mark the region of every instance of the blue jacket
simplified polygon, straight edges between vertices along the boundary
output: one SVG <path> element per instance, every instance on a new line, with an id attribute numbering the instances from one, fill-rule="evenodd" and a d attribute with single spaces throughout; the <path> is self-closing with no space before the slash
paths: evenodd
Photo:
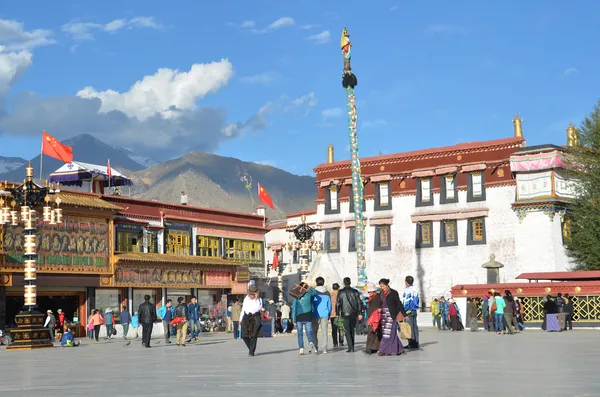
<path id="1" fill-rule="evenodd" d="M 139 322 L 138 313 L 136 312 L 133 316 L 131 320 L 132 327 L 134 328 L 138 328 L 139 326 Z"/>
<path id="2" fill-rule="evenodd" d="M 449 307 L 449 305 L 447 301 L 443 301 L 445 302 L 439 302 L 439 307 L 440 313 L 444 315 L 448 315 Z"/>
<path id="3" fill-rule="evenodd" d="M 121 312 L 120 317 L 120 324 L 129 324 L 131 321 L 131 317 L 130 313 L 126 310 L 125 310 Z"/>
<path id="4" fill-rule="evenodd" d="M 114 323 L 113 319 L 114 321 L 113 313 L 105 313 L 105 325 L 113 325 Z"/>
<path id="5" fill-rule="evenodd" d="M 62 346 L 66 346 L 67 345 L 67 341 L 70 340 L 72 343 L 73 341 L 73 337 L 71 332 L 68 331 L 64 333 L 61 340 L 61 344 Z"/>
<path id="6" fill-rule="evenodd" d="M 192 304 L 194 303 L 190 303 L 189 305 L 188 303 L 188 312 L 189 320 L 192 321 L 198 321 L 200 317 L 200 306 L 198 303 Z"/>
<path id="7" fill-rule="evenodd" d="M 329 318 L 331 314 L 332 310 L 332 303 L 330 295 L 328 291 L 323 287 L 317 287 L 316 290 L 317 294 L 313 298 L 313 302 L 312 317 L 316 319 Z"/>
<path id="8" fill-rule="evenodd" d="M 317 291 L 312 288 L 310 288 L 302 297 L 301 299 L 294 299 L 292 306 L 292 319 L 295 324 L 297 315 L 305 313 L 311 313 L 312 317 L 313 305 L 313 298 L 317 295 Z"/>

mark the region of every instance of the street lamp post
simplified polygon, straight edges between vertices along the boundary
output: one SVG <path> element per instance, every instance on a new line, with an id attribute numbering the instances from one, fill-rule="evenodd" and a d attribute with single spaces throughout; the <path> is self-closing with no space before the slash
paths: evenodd
<path id="1" fill-rule="evenodd" d="M 301 276 L 301 281 L 305 282 L 307 278 L 309 269 L 308 270 L 309 260 L 309 250 L 317 251 L 322 249 L 322 242 L 318 241 L 312 240 L 313 235 L 319 229 L 309 226 L 306 222 L 306 216 L 302 215 L 300 224 L 296 226 L 291 226 L 287 228 L 287 232 L 292 233 L 298 241 L 296 242 L 289 242 L 285 244 L 285 248 L 290 251 L 299 249 L 300 253 L 299 257 Z"/>
<path id="2" fill-rule="evenodd" d="M 53 346 L 49 329 L 44 326 L 45 314 L 37 312 L 36 273 L 37 255 L 36 234 L 36 227 L 38 220 L 36 208 L 43 205 L 42 222 L 51 225 L 56 225 L 62 223 L 62 210 L 59 206 L 61 201 L 59 197 L 53 200 L 52 196 L 60 192 L 60 184 L 49 186 L 46 180 L 46 187 L 42 187 L 33 182 L 34 171 L 30 163 L 26 169 L 26 178 L 21 185 L 9 187 L 7 181 L 0 189 L 0 226 L 19 226 L 19 212 L 24 231 L 24 308 L 16 317 L 17 328 L 9 330 L 12 342 L 6 349 L 29 349 L 49 347 Z M 52 209 L 52 202 L 56 205 Z"/>

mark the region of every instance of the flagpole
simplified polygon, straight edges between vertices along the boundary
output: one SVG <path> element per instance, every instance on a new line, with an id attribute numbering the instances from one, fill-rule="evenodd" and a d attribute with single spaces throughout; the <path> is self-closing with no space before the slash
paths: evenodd
<path id="1" fill-rule="evenodd" d="M 110 169 L 111 165 L 110 164 L 110 159 L 108 159 L 108 165 L 109 169 L 107 170 L 108 172 L 108 194 L 110 194 L 111 183 L 112 169 Z"/>

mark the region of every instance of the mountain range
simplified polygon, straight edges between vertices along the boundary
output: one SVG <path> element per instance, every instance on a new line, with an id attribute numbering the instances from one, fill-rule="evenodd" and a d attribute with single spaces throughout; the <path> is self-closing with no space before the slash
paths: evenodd
<path id="1" fill-rule="evenodd" d="M 121 194 L 156 201 L 179 203 L 180 192 L 185 190 L 190 205 L 242 212 L 254 212 L 257 205 L 257 183 L 261 183 L 269 193 L 275 206 L 275 212 L 267 207 L 267 216 L 275 219 L 283 217 L 285 214 L 314 208 L 314 201 L 316 197 L 315 177 L 299 176 L 271 166 L 242 161 L 238 159 L 200 152 L 191 152 L 179 158 L 164 162 L 138 155 L 134 151 L 109 145 L 90 135 L 84 134 L 62 141 L 73 148 L 74 160 L 104 166 L 110 158 L 111 167 L 120 171 L 132 179 L 134 186 L 121 189 Z M 19 181 L 24 178 L 27 161 L 20 158 L 10 158 L 0 157 L 0 180 Z M 43 162 L 43 179 L 65 163 L 44 155 Z M 38 178 L 39 173 L 40 155 L 31 160 Z M 252 189 L 248 190 L 241 179 L 245 176 L 253 179 Z M 90 189 L 85 185 L 81 189 Z"/>

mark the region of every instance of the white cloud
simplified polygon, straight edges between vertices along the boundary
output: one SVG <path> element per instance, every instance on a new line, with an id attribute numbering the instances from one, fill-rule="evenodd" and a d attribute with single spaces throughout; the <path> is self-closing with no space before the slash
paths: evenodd
<path id="1" fill-rule="evenodd" d="M 312 24 L 306 24 L 308 25 L 304 25 L 300 28 L 303 30 L 308 30 L 316 28 L 320 27 L 318 26 L 320 25 Z"/>
<path id="2" fill-rule="evenodd" d="M 26 50 L 18 52 L 2 52 L 2 48 L 0 46 L 0 101 L 2 96 L 8 92 L 13 84 L 20 76 L 32 63 L 32 53 Z M 2 113 L 2 109 L 0 109 L 0 114 Z"/>
<path id="3" fill-rule="evenodd" d="M 50 38 L 52 34 L 51 30 L 37 29 L 30 31 L 25 31 L 23 23 L 17 21 L 11 20 L 0 19 L 0 52 L 28 50 L 38 47 L 55 43 L 55 41 Z"/>
<path id="4" fill-rule="evenodd" d="M 331 37 L 330 31 L 326 30 L 316 34 L 308 37 L 308 40 L 312 41 L 316 44 L 324 44 L 328 43 Z"/>
<path id="5" fill-rule="evenodd" d="M 109 33 L 114 33 L 125 28 L 129 29 L 140 28 L 162 29 L 162 26 L 157 23 L 153 17 L 135 17 L 130 19 L 116 19 L 104 24 L 88 22 L 73 22 L 65 24 L 60 29 L 66 34 L 70 36 L 75 40 L 82 41 L 95 39 L 94 38 L 93 32 L 102 31 Z"/>
<path id="6" fill-rule="evenodd" d="M 576 68 L 570 67 L 572 68 L 568 68 L 563 71 L 563 76 L 566 76 L 564 77 L 574 74 L 579 73 L 579 70 Z"/>
<path id="7" fill-rule="evenodd" d="M 457 25 L 439 24 L 433 24 L 435 25 L 430 25 L 425 28 L 425 33 L 431 35 L 449 35 L 464 34 L 466 33 L 466 29 L 462 27 Z"/>
<path id="8" fill-rule="evenodd" d="M 276 30 L 285 27 L 293 26 L 295 23 L 294 19 L 290 17 L 282 17 L 276 20 L 267 27 L 268 30 Z"/>
<path id="9" fill-rule="evenodd" d="M 195 108 L 197 101 L 209 93 L 214 93 L 227 84 L 233 73 L 233 66 L 228 60 L 223 59 L 219 62 L 213 62 L 209 64 L 194 64 L 188 72 L 184 72 L 167 68 L 159 69 L 154 75 L 146 76 L 141 80 L 136 82 L 127 92 L 121 93 L 111 90 L 99 92 L 92 87 L 86 87 L 77 93 L 78 97 L 88 99 L 99 98 L 102 103 L 100 111 L 105 113 L 115 110 L 121 111 L 131 117 L 136 117 L 142 121 L 159 114 L 164 118 L 176 118 L 181 110 L 189 110 Z"/>
<path id="10" fill-rule="evenodd" d="M 307 116 L 310 112 L 317 104 L 318 102 L 313 91 L 309 93 L 298 98 L 292 100 L 290 104 L 285 108 L 285 113 L 292 113 L 296 110 L 303 110 L 303 116 Z"/>
<path id="11" fill-rule="evenodd" d="M 247 28 L 247 29 L 251 28 L 255 28 L 256 26 L 256 25 L 255 21 L 249 20 L 245 20 L 247 21 L 243 21 L 239 26 L 241 28 Z"/>
<path id="12" fill-rule="evenodd" d="M 278 74 L 273 72 L 267 72 L 248 76 L 245 76 L 240 79 L 243 83 L 248 84 L 257 84 L 264 85 L 268 84 L 272 82 L 278 78 Z"/>
<path id="13" fill-rule="evenodd" d="M 397 11 L 400 7 L 397 5 L 393 5 L 395 6 L 391 6 L 389 9 L 390 13 L 391 12 Z"/>
<path id="14" fill-rule="evenodd" d="M 340 107 L 336 107 L 334 108 L 324 109 L 321 113 L 322 117 L 325 119 L 339 118 L 343 116 L 344 112 L 342 108 Z"/>

